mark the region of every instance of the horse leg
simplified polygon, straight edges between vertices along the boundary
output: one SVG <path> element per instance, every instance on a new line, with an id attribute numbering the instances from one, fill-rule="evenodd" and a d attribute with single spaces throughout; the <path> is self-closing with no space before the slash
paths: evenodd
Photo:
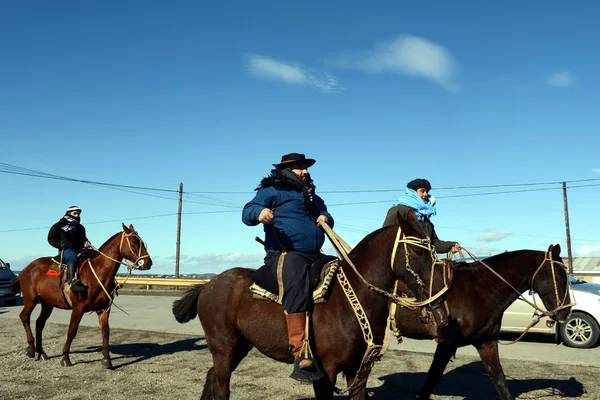
<path id="1" fill-rule="evenodd" d="M 476 347 L 484 365 L 489 374 L 492 381 L 501 400 L 514 400 L 508 388 L 507 382 L 499 358 L 498 345 L 497 341 L 487 341 Z"/>
<path id="2" fill-rule="evenodd" d="M 368 376 L 362 379 L 351 391 L 348 395 L 348 400 L 364 400 L 368 399 L 366 387 Z M 355 375 L 353 375 L 347 375 L 346 377 L 348 387 L 354 383 Z"/>
<path id="3" fill-rule="evenodd" d="M 109 350 L 109 336 L 110 332 L 109 325 L 109 318 L 110 310 L 103 310 L 101 311 L 97 311 L 100 326 L 102 334 L 102 352 L 103 358 L 101 362 L 102 366 L 107 369 L 112 369 L 112 363 Z"/>
<path id="4" fill-rule="evenodd" d="M 332 400 L 334 397 L 334 392 L 337 375 L 336 371 L 335 366 L 323 366 L 324 372 L 324 376 L 316 382 L 313 382 L 313 388 L 315 395 L 315 400 Z"/>
<path id="5" fill-rule="evenodd" d="M 36 321 L 36 350 L 38 354 L 37 360 L 48 360 L 49 358 L 46 354 L 43 349 L 42 340 L 42 332 L 45 326 L 47 320 L 50 316 L 53 310 L 53 307 L 43 300 L 41 300 L 41 312 L 39 316 Z"/>
<path id="6" fill-rule="evenodd" d="M 232 373 L 251 349 L 253 345 L 240 335 L 229 335 L 222 332 L 209 339 L 207 334 L 207 343 L 213 357 L 213 366 L 208 371 L 203 392 L 201 396 L 201 400 L 228 400 L 230 397 L 230 381 Z"/>
<path id="7" fill-rule="evenodd" d="M 457 347 L 452 345 L 445 345 L 441 343 L 437 345 L 432 364 L 427 374 L 426 382 L 419 395 L 419 399 L 429 399 L 436 385 L 438 384 L 451 357 L 455 355 Z"/>
<path id="8" fill-rule="evenodd" d="M 83 312 L 78 308 L 73 308 L 68 329 L 67 339 L 63 347 L 62 356 L 60 363 L 62 366 L 69 367 L 73 365 L 70 360 L 69 354 L 70 350 L 71 344 L 77 333 L 78 327 L 80 323 L 83 316 Z"/>
<path id="9" fill-rule="evenodd" d="M 20 318 L 24 327 L 26 333 L 26 337 L 28 345 L 26 352 L 27 356 L 31 358 L 35 357 L 35 351 L 34 338 L 31 330 L 30 323 L 30 318 L 31 314 L 37 303 L 37 296 L 31 297 L 24 295 L 24 306 L 20 314 Z"/>

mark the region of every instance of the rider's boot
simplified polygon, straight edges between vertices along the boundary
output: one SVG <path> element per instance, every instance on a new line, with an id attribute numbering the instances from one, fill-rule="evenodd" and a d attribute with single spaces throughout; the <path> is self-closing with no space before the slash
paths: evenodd
<path id="1" fill-rule="evenodd" d="M 306 325 L 306 313 L 295 313 L 293 314 L 287 314 L 286 317 L 290 349 L 295 359 L 300 359 L 298 364 L 301 369 L 310 369 L 314 366 L 311 360 L 303 356 L 302 352 L 304 349 L 304 345 Z"/>
<path id="2" fill-rule="evenodd" d="M 443 304 L 437 307 L 432 307 L 431 310 L 435 320 L 437 327 L 439 336 L 437 342 L 443 341 L 447 342 L 453 340 L 453 330 L 449 323 L 449 315 L 447 311 L 445 306 Z"/>
<path id="3" fill-rule="evenodd" d="M 83 292 L 87 290 L 87 286 L 84 285 L 76 276 L 76 266 L 73 264 L 68 264 L 67 267 L 67 279 L 69 283 L 70 281 L 70 287 L 71 291 L 76 292 Z"/>

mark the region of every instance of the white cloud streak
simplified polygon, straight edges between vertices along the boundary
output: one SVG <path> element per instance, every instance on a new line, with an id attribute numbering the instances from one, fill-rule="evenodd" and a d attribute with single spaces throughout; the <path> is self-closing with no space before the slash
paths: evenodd
<path id="1" fill-rule="evenodd" d="M 393 40 L 377 43 L 373 49 L 342 55 L 329 60 L 330 64 L 337 67 L 356 69 L 372 74 L 392 73 L 423 78 L 431 81 L 448 90 L 457 91 L 459 87 L 456 81 L 459 65 L 455 58 L 447 48 L 421 37 L 408 35 L 403 35 Z"/>
<path id="2" fill-rule="evenodd" d="M 249 55 L 245 57 L 245 66 L 248 73 L 252 76 L 256 78 L 275 81 L 290 85 L 297 85 L 310 86 L 324 93 L 337 93 L 345 90 L 339 83 L 337 78 L 333 74 L 325 72 L 320 73 L 297 64 L 277 60 L 268 56 L 258 55 Z"/>
<path id="3" fill-rule="evenodd" d="M 480 242 L 492 242 L 499 241 L 514 234 L 513 232 L 507 232 L 509 231 L 505 232 L 493 232 L 489 233 L 479 236 L 476 240 Z"/>
<path id="4" fill-rule="evenodd" d="M 547 79 L 548 84 L 554 87 L 567 87 L 571 86 L 574 82 L 574 78 L 571 72 L 565 71 L 557 72 L 550 75 Z"/>

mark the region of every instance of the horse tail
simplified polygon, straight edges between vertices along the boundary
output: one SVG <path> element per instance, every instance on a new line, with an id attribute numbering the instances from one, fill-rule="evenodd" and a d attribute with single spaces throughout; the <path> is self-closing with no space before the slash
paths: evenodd
<path id="1" fill-rule="evenodd" d="M 19 293 L 21 292 L 21 288 L 20 281 L 19 277 L 16 277 L 11 283 L 8 288 L 10 290 L 15 293 Z"/>
<path id="2" fill-rule="evenodd" d="M 200 285 L 196 285 L 191 288 L 183 295 L 181 299 L 177 300 L 173 303 L 172 311 L 174 316 L 177 321 L 183 324 L 192 320 L 197 316 L 197 304 L 199 295 L 202 290 L 204 285 L 202 284 Z"/>

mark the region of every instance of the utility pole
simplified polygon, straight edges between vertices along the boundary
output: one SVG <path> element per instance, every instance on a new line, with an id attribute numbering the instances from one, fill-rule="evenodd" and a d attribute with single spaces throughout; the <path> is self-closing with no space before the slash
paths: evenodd
<path id="1" fill-rule="evenodd" d="M 566 234 L 567 243 L 568 257 L 568 266 L 569 274 L 572 275 L 573 273 L 573 263 L 572 256 L 571 239 L 570 235 L 569 216 L 568 208 L 567 189 L 566 182 L 562 182 L 563 193 L 564 205 L 565 220 Z"/>
<path id="2" fill-rule="evenodd" d="M 176 250 L 175 279 L 179 279 L 179 271 L 180 251 L 180 247 L 181 225 L 182 201 L 183 187 L 183 183 L 180 183 L 179 192 L 178 218 L 177 225 L 177 233 Z"/>

